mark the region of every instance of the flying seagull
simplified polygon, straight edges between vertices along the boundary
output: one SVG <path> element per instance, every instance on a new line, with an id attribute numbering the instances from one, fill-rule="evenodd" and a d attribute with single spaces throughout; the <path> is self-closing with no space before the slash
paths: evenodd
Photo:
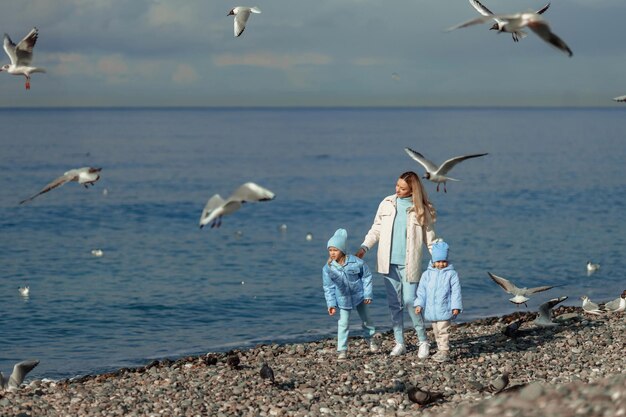
<path id="1" fill-rule="evenodd" d="M 525 12 L 509 14 L 482 16 L 459 24 L 455 26 L 448 28 L 447 31 L 451 31 L 457 29 L 488 22 L 492 20 L 502 20 L 503 24 L 498 28 L 498 32 L 506 32 L 513 33 L 518 32 L 526 27 L 530 29 L 546 42 L 567 54 L 571 57 L 574 54 L 564 41 L 551 31 L 547 21 L 541 17 L 538 13 L 530 11 L 531 12 Z"/>
<path id="2" fill-rule="evenodd" d="M 99 173 L 102 168 L 82 167 L 83 168 L 73 169 L 68 171 L 47 185 L 38 193 L 18 203 L 22 204 L 31 200 L 40 195 L 65 184 L 65 183 L 74 181 L 88 188 L 88 185 L 93 185 L 100 177 Z"/>
<path id="3" fill-rule="evenodd" d="M 542 327 L 549 327 L 558 326 L 558 323 L 552 321 L 552 309 L 557 305 L 564 301 L 569 297 L 566 296 L 551 299 L 544 303 L 540 305 L 537 316 L 534 321 L 535 325 Z"/>
<path id="4" fill-rule="evenodd" d="M 443 183 L 444 188 L 444 192 L 447 192 L 446 187 L 446 181 L 459 181 L 458 179 L 454 179 L 446 176 L 451 169 L 459 163 L 467 159 L 479 157 L 487 155 L 487 153 L 458 156 L 447 160 L 439 166 L 436 165 L 432 162 L 424 157 L 422 154 L 407 147 L 404 149 L 407 154 L 425 168 L 426 172 L 422 178 L 428 179 L 433 182 L 437 183 L 437 191 L 438 193 L 440 183 Z"/>
<path id="5" fill-rule="evenodd" d="M 626 95 L 622 95 L 624 96 L 620 96 L 613 98 L 614 101 L 619 102 L 626 102 Z"/>
<path id="6" fill-rule="evenodd" d="M 18 389 L 23 382 L 26 375 L 34 368 L 39 364 L 39 360 L 27 360 L 15 364 L 13 371 L 7 381 L 1 371 L 0 373 L 0 389 L 4 389 L 10 391 L 14 391 Z"/>
<path id="7" fill-rule="evenodd" d="M 500 277 L 488 272 L 488 274 L 494 282 L 495 282 L 501 287 L 508 293 L 515 296 L 508 300 L 517 305 L 522 304 L 527 306 L 526 302 L 530 299 L 526 296 L 529 296 L 535 293 L 545 291 L 557 286 L 544 286 L 529 288 L 519 288 L 507 279 Z"/>
<path id="8" fill-rule="evenodd" d="M 8 34 L 4 33 L 4 49 L 11 60 L 11 64 L 6 64 L 0 67 L 0 72 L 5 71 L 10 74 L 15 75 L 22 75 L 26 78 L 25 87 L 28 91 L 30 88 L 30 79 L 32 73 L 46 73 L 45 69 L 37 67 L 31 66 L 33 55 L 33 49 L 38 38 L 38 28 L 33 28 L 17 45 L 12 41 Z"/>
<path id="9" fill-rule="evenodd" d="M 232 195 L 225 200 L 218 194 L 213 195 L 206 204 L 201 215 L 199 224 L 201 228 L 210 223 L 212 228 L 216 227 L 220 227 L 222 220 L 222 216 L 231 214 L 240 209 L 243 203 L 255 201 L 267 201 L 275 198 L 275 194 L 269 190 L 258 185 L 252 182 L 247 182 L 239 187 Z"/>
<path id="10" fill-rule="evenodd" d="M 587 313 L 597 315 L 602 315 L 604 311 L 600 308 L 598 304 L 591 302 L 591 301 L 588 296 L 585 295 L 580 297 L 582 301 L 582 307 L 584 312 Z"/>
<path id="11" fill-rule="evenodd" d="M 505 28 L 507 21 L 498 18 L 494 18 L 495 22 L 491 28 L 490 26 L 490 30 L 496 30 L 499 32 L 510 32 L 514 41 L 517 42 L 527 36 L 526 32 L 522 30 L 516 30 L 511 32 Z M 493 12 L 477 0 L 469 0 L 470 3 L 481 15 L 491 17 L 493 18 L 494 14 Z M 539 14 L 543 14 L 550 6 L 550 2 L 542 8 L 535 13 Z"/>
<path id="12" fill-rule="evenodd" d="M 234 36 L 238 37 L 242 34 L 245 29 L 246 25 L 251 13 L 255 13 L 260 14 L 261 10 L 257 7 L 251 7 L 239 6 L 234 8 L 229 12 L 228 16 L 234 15 Z"/>
<path id="13" fill-rule="evenodd" d="M 620 296 L 620 297 L 604 304 L 600 304 L 600 308 L 602 308 L 606 311 L 614 313 L 619 312 L 626 310 L 626 290 L 624 290 Z"/>

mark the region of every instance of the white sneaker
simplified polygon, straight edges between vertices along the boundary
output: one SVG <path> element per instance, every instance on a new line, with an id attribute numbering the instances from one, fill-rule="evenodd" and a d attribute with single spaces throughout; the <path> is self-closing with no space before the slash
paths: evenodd
<path id="1" fill-rule="evenodd" d="M 339 352 L 337 358 L 338 361 L 343 361 L 347 359 L 348 355 L 347 356 L 347 351 L 344 350 Z"/>
<path id="2" fill-rule="evenodd" d="M 419 343 L 418 357 L 419 359 L 423 359 L 428 358 L 430 345 L 427 341 L 424 341 Z"/>
<path id="3" fill-rule="evenodd" d="M 392 350 L 390 354 L 390 356 L 397 356 L 404 355 L 406 352 L 406 348 L 404 344 L 397 343 L 395 347 Z"/>

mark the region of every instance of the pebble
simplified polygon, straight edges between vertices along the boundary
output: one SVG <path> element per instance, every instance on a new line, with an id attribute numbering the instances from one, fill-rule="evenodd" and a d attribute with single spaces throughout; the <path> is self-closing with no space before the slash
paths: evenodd
<path id="1" fill-rule="evenodd" d="M 209 353 L 217 358 L 217 365 L 210 365 L 205 361 L 206 355 L 170 360 L 154 361 L 142 367 L 60 381 L 38 381 L 15 392 L 0 392 L 0 415 L 10 417 L 23 415 L 44 417 L 97 415 L 102 417 L 127 416 L 224 416 L 243 415 L 266 416 L 405 416 L 416 415 L 445 417 L 512 416 L 521 417 L 543 415 L 562 417 L 575 415 L 626 416 L 626 360 L 622 348 L 626 344 L 624 316 L 619 314 L 598 318 L 582 318 L 577 307 L 559 307 L 561 312 L 574 315 L 556 329 L 533 329 L 531 324 L 534 314 L 522 312 L 455 325 L 450 329 L 451 361 L 444 364 L 417 358 L 417 342 L 414 331 L 406 330 L 409 351 L 405 356 L 389 358 L 389 349 L 394 343 L 391 331 L 379 336 L 380 352 L 372 354 L 361 338 L 350 338 L 350 359 L 344 362 L 336 362 L 335 338 L 307 343 L 260 345 L 248 350 L 237 350 L 241 358 L 241 366 L 235 370 L 225 365 L 226 353 Z M 408 384 L 444 393 L 444 400 L 420 409 L 410 402 L 404 391 Z M 525 365 L 509 369 L 511 384 L 529 384 L 517 392 L 505 392 L 495 396 L 481 389 L 494 377 L 515 364 Z M 503 339 L 500 329 L 503 324 L 526 318 L 530 319 L 524 325 L 526 332 L 515 340 Z M 258 371 L 261 358 L 274 369 L 276 381 L 273 386 L 261 380 Z M 434 344 L 432 331 L 426 332 Z"/>

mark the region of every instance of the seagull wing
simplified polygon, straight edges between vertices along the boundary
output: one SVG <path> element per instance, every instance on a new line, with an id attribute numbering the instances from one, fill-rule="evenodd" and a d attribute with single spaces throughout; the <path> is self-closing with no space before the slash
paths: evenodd
<path id="1" fill-rule="evenodd" d="M 225 201 L 219 194 L 215 194 L 208 200 L 201 214 L 199 225 L 202 227 L 210 222 L 214 219 L 222 215 L 223 208 Z"/>
<path id="2" fill-rule="evenodd" d="M 573 52 L 571 50 L 564 41 L 552 32 L 546 22 L 541 20 L 531 22 L 527 25 L 531 30 L 545 41 L 549 43 L 558 49 L 566 53 L 569 57 L 573 56 Z"/>
<path id="3" fill-rule="evenodd" d="M 32 60 L 33 48 L 35 45 L 38 38 L 38 28 L 33 28 L 17 45 L 15 51 L 17 57 L 18 65 L 28 66 Z"/>
<path id="4" fill-rule="evenodd" d="M 518 288 L 512 283 L 508 280 L 502 277 L 500 277 L 489 272 L 488 273 L 488 274 L 494 282 L 495 282 L 501 287 L 508 293 L 513 294 L 517 294 L 516 290 L 519 291 L 519 288 Z"/>
<path id="5" fill-rule="evenodd" d="M 251 13 L 251 9 L 243 9 L 238 12 L 235 16 L 234 21 L 234 33 L 235 37 L 238 37 L 244 32 L 246 23 Z"/>
<path id="6" fill-rule="evenodd" d="M 78 176 L 75 170 L 71 170 L 56 179 L 44 187 L 41 191 L 34 195 L 22 201 L 18 204 L 22 204 L 31 200 L 38 196 L 58 187 L 63 185 L 68 182 L 77 180 Z"/>
<path id="7" fill-rule="evenodd" d="M 4 33 L 4 41 L 3 43 L 4 49 L 11 61 L 11 64 L 16 65 L 17 63 L 17 56 L 15 50 L 16 46 L 11 39 L 8 34 Z"/>
<path id="8" fill-rule="evenodd" d="M 448 28 L 444 31 L 452 31 L 457 29 L 466 27 L 479 24 L 482 24 L 490 21 L 496 19 L 495 15 L 490 15 L 486 16 L 483 16 L 463 22 L 457 25 Z M 499 15 L 497 19 L 501 18 Z"/>
<path id="9" fill-rule="evenodd" d="M 438 167 L 432 162 L 424 157 L 422 154 L 407 147 L 408 148 L 404 148 L 405 152 L 413 159 L 419 163 L 425 168 L 427 172 L 433 173 L 437 171 Z"/>
<path id="10" fill-rule="evenodd" d="M 559 287 L 557 286 L 538 286 L 540 287 L 536 287 L 524 289 L 524 295 L 528 295 L 540 292 L 546 291 L 555 287 Z"/>
<path id="11" fill-rule="evenodd" d="M 614 101 L 621 102 L 626 102 L 626 95 L 622 95 L 624 96 L 620 96 L 613 98 Z"/>
<path id="12" fill-rule="evenodd" d="M 252 182 L 247 182 L 236 189 L 234 193 L 228 198 L 228 201 L 236 201 L 241 202 L 266 201 L 271 200 L 275 198 L 275 194 L 271 191 Z"/>
<path id="13" fill-rule="evenodd" d="M 23 382 L 26 375 L 35 367 L 39 364 L 39 360 L 28 360 L 17 363 L 15 366 L 12 373 L 9 379 L 8 384 L 8 389 L 17 389 Z"/>
<path id="14" fill-rule="evenodd" d="M 469 0 L 470 3 L 481 15 L 486 16 L 492 16 L 495 14 L 494 13 L 477 0 Z"/>
<path id="15" fill-rule="evenodd" d="M 459 163 L 467 159 L 474 158 L 482 156 L 487 155 L 487 153 L 480 154 L 475 154 L 462 156 L 458 156 L 447 160 L 441 165 L 437 171 L 437 175 L 445 175 L 455 166 Z"/>
<path id="16" fill-rule="evenodd" d="M 547 3 L 545 6 L 537 11 L 535 12 L 538 14 L 542 14 L 550 7 L 551 3 Z"/>
<path id="17" fill-rule="evenodd" d="M 554 307 L 568 298 L 567 296 L 563 296 L 565 297 L 560 297 L 551 299 L 546 302 L 542 303 L 539 307 L 539 312 L 540 316 L 544 317 L 549 320 L 551 319 L 551 311 Z"/>
<path id="18" fill-rule="evenodd" d="M 621 297 L 614 300 L 608 302 L 603 305 L 603 307 L 605 310 L 609 310 L 611 311 L 616 310 L 619 308 L 621 300 Z"/>

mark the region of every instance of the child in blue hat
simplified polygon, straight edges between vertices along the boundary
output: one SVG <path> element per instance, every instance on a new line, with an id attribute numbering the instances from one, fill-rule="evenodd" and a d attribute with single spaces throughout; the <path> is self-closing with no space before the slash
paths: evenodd
<path id="1" fill-rule="evenodd" d="M 347 344 L 349 332 L 349 321 L 352 310 L 356 309 L 362 321 L 362 326 L 364 333 L 364 338 L 369 341 L 370 351 L 374 352 L 378 350 L 378 346 L 372 337 L 375 333 L 375 328 L 369 316 L 368 307 L 373 298 L 372 276 L 367 264 L 356 256 L 346 254 L 347 233 L 345 229 L 338 229 L 328 242 L 327 246 L 329 258 L 322 270 L 323 287 L 329 315 L 333 316 L 338 308 L 339 312 L 337 342 L 338 360 L 345 360 L 347 356 Z"/>
<path id="2" fill-rule="evenodd" d="M 448 262 L 449 245 L 441 240 L 432 244 L 432 259 L 427 270 L 423 272 L 418 287 L 414 305 L 416 314 L 422 313 L 425 319 L 431 321 L 438 348 L 437 354 L 433 356 L 433 361 L 444 362 L 449 360 L 449 334 L 450 320 L 456 318 L 462 310 L 461 288 L 458 275 L 453 265 Z"/>

